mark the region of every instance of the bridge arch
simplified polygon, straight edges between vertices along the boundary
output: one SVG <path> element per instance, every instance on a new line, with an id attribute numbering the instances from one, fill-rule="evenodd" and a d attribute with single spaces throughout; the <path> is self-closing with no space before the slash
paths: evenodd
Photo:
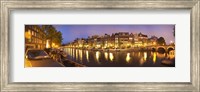
<path id="1" fill-rule="evenodd" d="M 168 46 L 167 49 L 171 48 L 174 49 L 176 48 L 173 46 Z"/>
<path id="2" fill-rule="evenodd" d="M 171 46 L 167 47 L 167 50 L 168 54 L 171 50 L 175 50 L 175 48 L 176 47 Z"/>
<path id="3" fill-rule="evenodd" d="M 149 50 L 153 51 L 164 52 L 162 53 L 167 52 L 168 52 L 172 50 L 175 50 L 175 46 L 168 45 L 166 46 L 152 46 L 148 47 Z"/>
<path id="4" fill-rule="evenodd" d="M 157 52 L 157 48 L 155 47 L 151 47 L 151 51 L 155 52 L 156 50 Z"/>
<path id="5" fill-rule="evenodd" d="M 166 48 L 163 46 L 158 46 L 157 48 L 157 52 L 161 53 L 165 53 L 166 52 Z"/>

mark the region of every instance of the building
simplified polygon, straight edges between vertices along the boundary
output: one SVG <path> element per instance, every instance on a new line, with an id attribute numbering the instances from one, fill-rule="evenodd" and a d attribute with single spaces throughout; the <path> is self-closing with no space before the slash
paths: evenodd
<path id="1" fill-rule="evenodd" d="M 158 37 L 154 36 L 150 36 L 152 37 L 148 39 L 148 46 L 152 46 L 157 45 L 157 43 Z"/>
<path id="2" fill-rule="evenodd" d="M 141 33 L 137 34 L 134 34 L 134 47 L 142 47 L 147 46 L 148 38 L 148 36 Z"/>
<path id="3" fill-rule="evenodd" d="M 106 34 L 102 37 L 103 43 L 103 48 L 108 48 L 109 47 L 108 44 L 110 41 L 109 42 L 110 38 L 110 35 Z"/>
<path id="4" fill-rule="evenodd" d="M 148 38 L 148 36 L 141 33 L 134 33 L 136 34 L 130 33 L 129 35 L 129 32 L 117 32 L 119 33 L 114 33 L 110 35 L 106 34 L 102 36 L 96 35 L 83 39 L 78 39 L 78 38 L 73 41 L 75 42 L 72 42 L 72 45 L 76 47 L 80 47 L 80 43 L 82 47 L 82 44 L 84 48 L 96 48 L 94 49 L 110 48 L 114 49 L 115 48 L 119 48 L 123 49 L 126 48 L 143 47 L 149 46 L 156 45 L 157 39 L 159 39 L 155 36 L 150 37 L 152 38 Z"/>
<path id="5" fill-rule="evenodd" d="M 25 49 L 30 48 L 44 49 L 46 46 L 46 38 L 45 40 L 46 37 L 45 32 L 43 32 L 39 26 L 35 25 L 25 25 Z"/>
<path id="6" fill-rule="evenodd" d="M 115 33 L 115 48 L 119 48 L 117 47 L 121 48 L 125 48 L 129 46 L 131 46 L 129 39 L 130 36 L 128 32 L 118 32 L 120 33 Z"/>

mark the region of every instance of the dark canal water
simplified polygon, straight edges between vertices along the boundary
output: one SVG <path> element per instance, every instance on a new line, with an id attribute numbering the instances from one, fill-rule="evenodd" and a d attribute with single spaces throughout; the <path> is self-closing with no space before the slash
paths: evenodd
<path id="1" fill-rule="evenodd" d="M 175 57 L 173 56 L 172 56 L 167 53 L 161 53 L 149 51 L 121 51 L 117 52 L 115 51 L 111 52 L 101 51 L 97 51 L 85 50 L 69 48 L 64 48 L 64 50 L 67 54 L 68 55 L 68 59 L 76 62 L 87 66 L 88 67 L 170 67 L 167 65 L 160 63 L 168 57 Z M 175 62 L 175 58 L 174 59 L 170 59 Z"/>

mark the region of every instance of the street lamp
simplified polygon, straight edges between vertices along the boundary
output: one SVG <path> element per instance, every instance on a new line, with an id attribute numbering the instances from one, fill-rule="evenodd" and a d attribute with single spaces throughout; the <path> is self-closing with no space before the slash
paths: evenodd
<path id="1" fill-rule="evenodd" d="M 170 45 L 174 45 L 174 42 L 172 41 L 170 41 Z"/>

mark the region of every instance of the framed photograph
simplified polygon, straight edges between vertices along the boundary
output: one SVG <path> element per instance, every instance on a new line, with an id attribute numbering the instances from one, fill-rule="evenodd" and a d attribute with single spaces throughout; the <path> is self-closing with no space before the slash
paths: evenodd
<path id="1" fill-rule="evenodd" d="M 25 64 L 24 62 L 25 67 L 56 67 L 60 66 L 73 67 L 79 66 L 92 67 L 175 67 L 175 25 L 113 25 L 107 25 L 109 24 L 101 25 L 90 25 L 85 25 L 25 25 Z"/>
<path id="2" fill-rule="evenodd" d="M 123 1 L 115 0 L 109 1 L 99 0 L 95 1 L 81 0 L 76 1 L 62 0 L 47 0 L 43 1 L 25 0 L 20 1 L 10 0 L 0 0 L 1 2 L 1 57 L 1 91 L 193 91 L 195 92 L 200 91 L 199 61 L 199 42 L 200 0 L 161 0 L 151 1 L 131 0 Z"/>

